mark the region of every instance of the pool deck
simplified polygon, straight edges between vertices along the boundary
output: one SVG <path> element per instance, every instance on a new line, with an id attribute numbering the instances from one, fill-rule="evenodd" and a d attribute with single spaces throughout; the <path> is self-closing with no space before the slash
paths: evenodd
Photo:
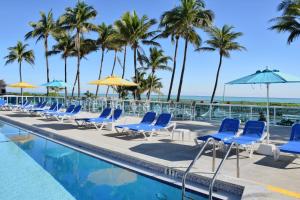
<path id="1" fill-rule="evenodd" d="M 131 156 L 170 168 L 184 171 L 198 152 L 200 148 L 196 148 L 193 139 L 198 135 L 203 135 L 217 131 L 220 124 L 214 122 L 176 121 L 178 128 L 186 128 L 192 131 L 189 135 L 185 136 L 184 141 L 178 135 L 174 135 L 174 141 L 166 132 L 153 137 L 150 141 L 146 141 L 141 135 L 130 136 L 105 130 L 99 131 L 93 128 L 78 128 L 74 122 L 70 121 L 63 123 L 53 120 L 47 120 L 40 117 L 33 117 L 25 113 L 10 111 L 0 111 L 0 120 L 6 119 L 21 124 L 27 125 L 68 138 L 79 141 L 84 144 L 92 145 Z M 287 154 L 281 156 L 279 161 L 274 161 L 273 157 L 255 154 L 250 158 L 247 157 L 247 153 L 244 151 L 240 153 L 240 178 L 236 179 L 236 159 L 234 151 L 228 158 L 218 177 L 219 180 L 240 184 L 246 187 L 242 199 L 300 199 L 300 159 Z M 212 176 L 211 169 L 212 162 L 211 151 L 207 151 L 203 157 L 198 161 L 192 171 L 193 173 L 210 177 Z M 272 144 L 281 144 L 289 140 L 290 127 L 276 127 L 270 128 Z M 140 118 L 129 116 L 125 116 L 117 123 L 122 124 L 139 122 Z M 82 112 L 79 117 L 97 117 L 99 114 Z M 216 165 L 221 161 L 221 153 L 217 154 Z"/>

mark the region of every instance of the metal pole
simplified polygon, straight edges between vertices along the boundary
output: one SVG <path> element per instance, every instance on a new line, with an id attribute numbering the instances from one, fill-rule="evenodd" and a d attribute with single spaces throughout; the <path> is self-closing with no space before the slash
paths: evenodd
<path id="1" fill-rule="evenodd" d="M 241 177 L 240 176 L 240 172 L 239 163 L 239 145 L 236 145 L 236 149 L 237 163 L 237 178 Z"/>
<path id="2" fill-rule="evenodd" d="M 226 84 L 224 84 L 223 93 L 223 97 L 222 100 L 224 104 L 225 101 L 225 94 L 226 88 Z"/>
<path id="3" fill-rule="evenodd" d="M 215 139 L 213 142 L 213 154 L 212 167 L 212 172 L 216 171 L 215 170 L 215 162 L 216 154 L 216 150 Z"/>
<path id="4" fill-rule="evenodd" d="M 269 118 L 270 120 L 269 115 L 269 83 L 267 83 L 267 142 L 269 145 L 269 138 L 270 136 L 269 131 L 270 122 Z"/>

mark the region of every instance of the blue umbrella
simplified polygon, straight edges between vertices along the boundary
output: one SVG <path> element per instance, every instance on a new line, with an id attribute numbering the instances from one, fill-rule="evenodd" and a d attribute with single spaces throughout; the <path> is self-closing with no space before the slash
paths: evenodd
<path id="1" fill-rule="evenodd" d="M 67 83 L 63 82 L 65 81 L 54 80 L 51 82 L 40 85 L 42 86 L 49 87 L 60 88 L 64 88 L 68 86 Z"/>
<path id="2" fill-rule="evenodd" d="M 269 92 L 269 86 L 270 84 L 281 83 L 298 83 L 300 82 L 300 78 L 295 76 L 283 73 L 278 70 L 269 70 L 267 67 L 266 69 L 261 71 L 259 70 L 257 71 L 253 74 L 234 80 L 227 83 L 225 83 L 229 85 L 240 84 L 265 84 L 267 88 L 267 141 L 269 142 Z"/>
<path id="3" fill-rule="evenodd" d="M 42 84 L 41 86 L 49 87 L 53 88 L 62 89 L 60 88 L 65 88 L 69 85 L 63 81 L 55 80 L 52 81 L 48 83 Z M 67 97 L 65 94 L 65 101 Z"/>

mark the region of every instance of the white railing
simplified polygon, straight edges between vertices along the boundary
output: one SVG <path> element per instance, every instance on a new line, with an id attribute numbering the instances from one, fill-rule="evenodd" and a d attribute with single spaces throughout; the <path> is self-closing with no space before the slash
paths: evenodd
<path id="1" fill-rule="evenodd" d="M 106 98 L 101 97 L 96 99 L 92 98 L 68 99 L 66 103 L 64 97 L 29 96 L 23 96 L 23 100 L 29 100 L 33 103 L 41 101 L 46 101 L 50 104 L 57 101 L 64 104 L 66 106 L 72 103 L 81 104 L 84 110 L 90 112 L 101 112 L 104 107 L 111 106 L 123 108 L 125 114 L 128 115 L 141 116 L 146 112 L 151 110 L 157 113 L 167 112 L 172 113 L 175 119 L 186 120 L 221 120 L 226 117 L 237 118 L 241 119 L 241 121 L 246 121 L 251 119 L 256 120 L 266 115 L 266 106 L 250 105 L 224 104 L 217 104 L 201 103 L 188 101 L 176 103 L 178 102 L 151 101 L 143 100 L 141 101 Z M 276 106 L 270 106 L 270 115 L 271 123 L 276 124 L 283 121 L 291 121 L 291 123 L 300 120 L 300 107 Z M 8 95 L 1 96 L 9 103 L 12 104 L 20 103 L 22 100 L 22 96 Z"/>

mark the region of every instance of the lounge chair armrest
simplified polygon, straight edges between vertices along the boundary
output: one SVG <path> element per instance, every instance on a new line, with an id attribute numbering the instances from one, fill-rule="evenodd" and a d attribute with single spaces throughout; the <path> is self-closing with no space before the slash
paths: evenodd
<path id="1" fill-rule="evenodd" d="M 166 127 L 166 129 L 171 129 L 172 133 L 174 130 L 175 128 L 176 130 L 176 122 L 173 122 L 169 123 Z"/>

